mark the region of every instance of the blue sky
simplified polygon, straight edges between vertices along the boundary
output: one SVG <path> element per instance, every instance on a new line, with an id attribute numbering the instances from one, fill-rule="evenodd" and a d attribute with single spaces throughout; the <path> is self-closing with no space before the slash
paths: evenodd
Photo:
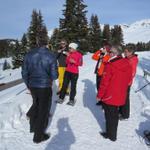
<path id="1" fill-rule="evenodd" d="M 19 39 L 22 37 L 23 33 L 26 33 L 28 28 L 30 24 L 32 11 L 34 9 L 41 10 L 43 16 L 44 22 L 46 25 L 48 30 L 50 30 L 54 28 L 59 26 L 59 18 L 62 17 L 62 10 L 64 9 L 63 5 L 63 3 L 64 5 L 66 0 L 0 0 L 0 39 L 5 38 L 12 38 Z M 87 9 L 88 11 L 87 15 L 88 21 L 92 14 L 97 14 L 99 18 L 99 22 L 102 24 L 110 24 L 110 25 L 126 23 L 129 24 L 139 20 L 146 19 L 150 18 L 150 10 L 149 8 L 150 4 L 150 0 L 84 0 L 84 4 L 88 5 Z"/>

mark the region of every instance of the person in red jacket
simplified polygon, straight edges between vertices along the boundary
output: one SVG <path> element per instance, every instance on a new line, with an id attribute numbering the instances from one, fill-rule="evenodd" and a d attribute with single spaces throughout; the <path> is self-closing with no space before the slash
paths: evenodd
<path id="1" fill-rule="evenodd" d="M 130 64 L 132 68 L 132 78 L 128 86 L 128 90 L 126 100 L 126 102 L 124 106 L 121 106 L 119 112 L 120 110 L 120 117 L 119 115 L 120 120 L 127 119 L 129 118 L 130 114 L 130 89 L 134 78 L 136 73 L 136 70 L 138 62 L 138 58 L 136 54 L 134 54 L 134 50 L 133 47 L 129 46 L 131 47 L 126 47 L 124 51 L 125 57 L 127 59 L 128 59 Z"/>
<path id="2" fill-rule="evenodd" d="M 83 62 L 82 55 L 79 51 L 78 53 L 77 49 L 78 45 L 75 43 L 70 43 L 69 46 L 69 53 L 67 54 L 66 63 L 67 66 L 66 67 L 64 78 L 63 85 L 60 93 L 59 98 L 56 102 L 62 104 L 64 101 L 65 96 L 67 88 L 69 84 L 70 81 L 71 83 L 71 88 L 69 102 L 66 104 L 71 105 L 73 106 L 75 102 L 75 98 L 74 100 L 76 93 L 76 87 L 79 74 L 79 66 L 82 66 Z"/>
<path id="3" fill-rule="evenodd" d="M 117 137 L 117 131 L 119 115 L 119 109 L 118 111 L 119 106 L 125 105 L 126 95 L 129 83 L 131 80 L 131 73 L 132 75 L 131 67 L 128 60 L 124 58 L 121 57 L 121 47 L 119 46 L 112 46 L 111 50 L 110 51 L 110 55 L 111 57 L 109 61 L 105 66 L 102 79 L 101 82 L 98 92 L 97 96 L 97 100 L 102 101 L 105 114 L 106 126 L 106 132 L 102 132 L 101 134 L 104 138 L 108 138 L 112 141 L 116 141 Z"/>
<path id="4" fill-rule="evenodd" d="M 109 52 L 110 50 L 110 46 L 108 45 L 104 45 L 104 47 L 98 50 L 92 55 L 92 59 L 97 61 L 97 62 L 94 73 L 96 74 L 96 82 L 97 92 L 98 90 L 100 83 L 103 73 L 105 64 L 107 63 L 110 58 Z M 99 101 L 95 104 L 97 105 L 101 105 L 101 102 Z"/>

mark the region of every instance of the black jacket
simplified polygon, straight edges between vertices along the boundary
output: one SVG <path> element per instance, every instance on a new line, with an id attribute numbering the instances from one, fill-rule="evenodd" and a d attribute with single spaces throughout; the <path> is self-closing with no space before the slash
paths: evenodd
<path id="1" fill-rule="evenodd" d="M 57 51 L 56 56 L 57 61 L 58 59 L 58 66 L 61 67 L 66 67 L 66 55 L 67 57 L 66 52 L 68 52 L 68 50 L 66 47 L 65 49 L 61 49 Z"/>

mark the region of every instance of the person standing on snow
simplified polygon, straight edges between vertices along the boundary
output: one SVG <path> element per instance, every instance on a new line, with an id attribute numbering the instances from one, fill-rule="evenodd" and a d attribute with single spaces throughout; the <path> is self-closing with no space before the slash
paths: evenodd
<path id="1" fill-rule="evenodd" d="M 96 74 L 96 82 L 97 92 L 100 84 L 100 83 L 103 73 L 105 64 L 107 63 L 110 58 L 109 51 L 110 51 L 110 47 L 107 43 L 107 45 L 104 45 L 104 47 L 97 51 L 92 55 L 92 59 L 97 61 L 97 62 L 94 73 Z M 101 105 L 101 102 L 99 101 L 95 104 L 97 105 Z"/>
<path id="2" fill-rule="evenodd" d="M 63 80 L 66 66 L 66 59 L 68 51 L 67 44 L 68 43 L 64 40 L 61 40 L 60 44 L 60 48 L 61 49 L 57 50 L 56 56 L 58 63 L 58 71 L 59 75 L 58 78 L 59 84 L 59 88 L 57 94 L 58 95 L 59 95 L 63 84 Z M 67 94 L 69 94 L 69 87 L 67 90 Z"/>
<path id="3" fill-rule="evenodd" d="M 69 102 L 66 104 L 71 105 L 73 106 L 75 103 L 76 87 L 79 74 L 79 66 L 82 66 L 83 62 L 82 55 L 79 51 L 78 53 L 77 49 L 78 45 L 75 43 L 70 43 L 69 46 L 69 52 L 66 59 L 66 64 L 67 64 L 64 77 L 63 85 L 60 93 L 59 98 L 56 102 L 62 104 L 64 101 L 65 96 L 67 88 L 68 88 L 69 82 L 71 82 L 71 88 Z"/>
<path id="4" fill-rule="evenodd" d="M 127 91 L 129 83 L 130 83 L 132 74 L 132 70 L 128 60 L 124 58 L 121 57 L 121 47 L 119 46 L 112 46 L 111 50 L 110 51 L 110 57 L 109 61 L 106 65 L 104 70 L 103 75 L 98 92 L 97 96 L 97 100 L 102 101 L 105 114 L 106 126 L 106 130 L 107 131 L 99 133 L 105 138 L 107 138 L 111 140 L 112 141 L 116 141 L 117 137 L 117 131 L 119 115 L 119 107 L 125 104 L 126 96 Z"/>
<path id="5" fill-rule="evenodd" d="M 33 49 L 29 52 L 25 56 L 22 68 L 22 77 L 27 87 L 31 92 L 31 94 L 33 99 L 33 103 L 28 112 L 27 113 L 28 118 L 29 116 L 30 124 L 30 132 L 34 132 L 33 142 L 35 143 L 39 143 L 48 139 L 50 136 L 49 134 L 45 133 L 48 123 L 49 113 L 51 105 L 52 97 L 52 84 L 53 80 L 57 79 L 58 75 L 57 61 L 56 60 L 55 55 L 46 48 L 47 43 L 47 39 L 42 39 L 38 41 L 38 43 L 39 47 Z"/>
<path id="6" fill-rule="evenodd" d="M 130 114 L 130 89 L 133 82 L 134 77 L 135 77 L 137 65 L 138 63 L 138 58 L 136 54 L 134 54 L 134 52 L 133 47 L 129 46 L 131 47 L 126 47 L 124 51 L 125 57 L 128 61 L 129 59 L 129 62 L 132 68 L 132 78 L 128 86 L 127 96 L 126 98 L 126 102 L 124 106 L 121 106 L 119 112 L 120 110 L 120 117 L 119 115 L 120 120 L 127 119 L 129 118 Z"/>

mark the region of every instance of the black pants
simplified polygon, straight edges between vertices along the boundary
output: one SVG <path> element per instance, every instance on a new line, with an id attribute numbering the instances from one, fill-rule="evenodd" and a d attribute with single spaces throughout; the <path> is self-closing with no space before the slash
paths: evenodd
<path id="1" fill-rule="evenodd" d="M 106 133 L 109 138 L 109 139 L 114 140 L 117 138 L 117 134 L 118 120 L 118 112 L 119 114 L 118 109 L 118 108 L 119 107 L 110 105 L 104 104 L 103 103 L 103 107 L 105 112 L 106 128 Z"/>
<path id="2" fill-rule="evenodd" d="M 31 94 L 33 99 L 33 103 L 31 107 L 27 113 L 27 115 L 30 119 L 30 130 L 34 131 L 34 138 L 36 135 L 36 139 L 40 138 L 43 134 L 44 132 L 45 134 L 45 130 L 47 127 L 48 123 L 48 119 L 49 113 L 51 106 L 51 102 L 52 92 L 51 88 L 31 88 Z"/>
<path id="3" fill-rule="evenodd" d="M 66 93 L 67 87 L 68 89 L 69 82 L 71 82 L 71 87 L 70 96 L 70 100 L 74 100 L 76 93 L 76 86 L 78 78 L 78 74 L 73 73 L 65 71 L 64 77 L 63 84 L 60 94 L 59 98 L 60 97 L 62 99 L 64 99 Z"/>
<path id="4" fill-rule="evenodd" d="M 120 105 L 119 112 L 124 119 L 128 119 L 130 115 L 130 87 L 129 85 L 127 92 L 126 101 L 125 105 L 121 106 Z"/>
<path id="5" fill-rule="evenodd" d="M 97 91 L 98 91 L 100 84 L 100 83 L 102 76 L 99 76 L 97 73 L 96 76 L 96 81 Z"/>

